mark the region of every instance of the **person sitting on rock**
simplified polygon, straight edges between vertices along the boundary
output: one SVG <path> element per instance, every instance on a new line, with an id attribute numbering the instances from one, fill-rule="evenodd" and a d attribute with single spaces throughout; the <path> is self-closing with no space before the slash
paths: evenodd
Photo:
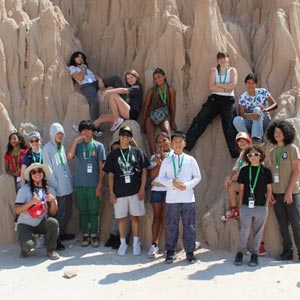
<path id="1" fill-rule="evenodd" d="M 237 70 L 233 67 L 229 67 L 229 57 L 227 53 L 223 52 L 217 52 L 217 67 L 211 69 L 209 84 L 209 88 L 212 94 L 208 98 L 207 102 L 203 104 L 202 108 L 198 114 L 194 119 L 186 135 L 186 150 L 191 151 L 197 140 L 203 133 L 210 122 L 219 114 L 221 115 L 222 125 L 228 148 L 232 158 L 238 157 L 239 153 L 235 146 L 235 139 L 236 131 L 232 123 L 235 108 L 234 89 L 237 83 Z"/>
<path id="2" fill-rule="evenodd" d="M 95 127 L 100 127 L 102 123 L 113 122 L 111 129 L 111 131 L 116 131 L 124 121 L 129 119 L 137 121 L 138 118 L 142 109 L 143 95 L 143 91 L 142 86 L 139 80 L 139 75 L 136 71 L 131 69 L 126 72 L 125 75 L 126 88 L 120 88 L 108 89 L 104 92 L 103 97 L 108 96 L 109 105 L 111 110 L 111 114 L 102 115 L 94 121 Z M 122 99 L 121 94 L 123 97 Z"/>
<path id="3" fill-rule="evenodd" d="M 257 88 L 257 78 L 255 74 L 250 73 L 246 76 L 245 80 L 246 92 L 241 95 L 239 99 L 239 116 L 234 117 L 233 123 L 235 127 L 238 132 L 250 132 L 252 139 L 253 143 L 261 143 L 263 138 L 264 131 L 267 127 L 271 119 L 270 112 L 271 111 L 277 108 L 277 104 L 272 96 L 269 91 L 263 88 Z"/>
<path id="4" fill-rule="evenodd" d="M 99 116 L 99 106 L 98 89 L 103 90 L 108 87 L 112 87 L 116 88 L 123 87 L 122 79 L 118 76 L 113 76 L 103 79 L 96 75 L 88 68 L 87 57 L 84 53 L 80 51 L 75 51 L 71 56 L 69 63 L 69 68 L 72 78 L 79 86 L 81 92 L 87 99 L 89 104 L 90 110 L 90 116 L 92 120 L 96 120 Z M 97 137 L 101 136 L 103 134 L 100 130 L 96 130 L 93 134 Z M 74 130 L 78 131 L 78 125 L 73 125 Z"/>
<path id="5" fill-rule="evenodd" d="M 174 88 L 168 84 L 165 72 L 161 68 L 156 68 L 153 73 L 153 77 L 155 86 L 148 89 L 146 96 L 144 107 L 144 111 L 142 125 L 142 130 L 146 133 L 151 154 L 153 154 L 156 152 L 155 143 L 155 127 L 159 126 L 160 130 L 170 135 L 171 134 L 170 130 L 176 130 L 177 126 L 175 121 L 176 99 L 176 92 Z"/>

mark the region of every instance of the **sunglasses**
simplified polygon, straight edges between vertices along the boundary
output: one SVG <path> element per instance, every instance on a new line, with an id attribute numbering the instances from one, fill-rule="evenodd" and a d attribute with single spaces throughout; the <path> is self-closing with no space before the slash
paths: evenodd
<path id="1" fill-rule="evenodd" d="M 41 168 L 37 168 L 39 169 L 33 169 L 31 172 L 32 175 L 36 175 L 38 172 L 39 174 L 43 173 L 43 169 Z"/>
<path id="2" fill-rule="evenodd" d="M 257 152 L 255 153 L 248 153 L 247 156 L 249 159 L 253 157 L 260 157 L 261 153 Z"/>
<path id="3" fill-rule="evenodd" d="M 29 143 L 38 143 L 39 141 L 39 139 L 34 139 L 29 141 L 31 142 Z"/>
<path id="4" fill-rule="evenodd" d="M 123 133 L 121 133 L 120 136 L 123 136 L 132 137 L 132 134 L 125 132 Z"/>

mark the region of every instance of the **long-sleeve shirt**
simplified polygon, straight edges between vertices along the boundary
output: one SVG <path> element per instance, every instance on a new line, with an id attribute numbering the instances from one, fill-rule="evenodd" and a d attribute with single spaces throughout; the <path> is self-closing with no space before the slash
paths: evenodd
<path id="1" fill-rule="evenodd" d="M 162 163 L 158 177 L 156 181 L 162 184 L 167 187 L 166 203 L 190 203 L 195 202 L 195 200 L 193 188 L 200 182 L 201 178 L 201 174 L 197 163 L 194 157 L 193 157 L 184 153 L 180 155 L 174 154 L 164 159 Z M 186 189 L 183 191 L 178 189 L 174 187 L 172 181 L 176 177 L 178 182 L 182 182 L 186 185 Z"/>

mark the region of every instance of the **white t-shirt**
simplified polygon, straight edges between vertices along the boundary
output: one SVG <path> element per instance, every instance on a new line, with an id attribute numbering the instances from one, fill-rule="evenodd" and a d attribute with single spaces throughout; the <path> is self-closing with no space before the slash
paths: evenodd
<path id="1" fill-rule="evenodd" d="M 84 79 L 81 81 L 78 80 L 74 78 L 77 82 L 80 86 L 81 85 L 94 82 L 97 80 L 95 76 L 91 70 L 87 68 L 86 70 Z M 69 67 L 71 75 L 75 73 L 80 73 L 82 69 L 79 67 L 73 66 L 71 66 Z"/>

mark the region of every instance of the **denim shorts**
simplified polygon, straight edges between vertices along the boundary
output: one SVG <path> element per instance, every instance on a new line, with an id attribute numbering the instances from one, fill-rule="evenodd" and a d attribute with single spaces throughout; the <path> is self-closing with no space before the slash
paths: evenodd
<path id="1" fill-rule="evenodd" d="M 165 203 L 166 197 L 166 191 L 151 191 L 151 198 L 150 202 L 153 203 Z"/>

